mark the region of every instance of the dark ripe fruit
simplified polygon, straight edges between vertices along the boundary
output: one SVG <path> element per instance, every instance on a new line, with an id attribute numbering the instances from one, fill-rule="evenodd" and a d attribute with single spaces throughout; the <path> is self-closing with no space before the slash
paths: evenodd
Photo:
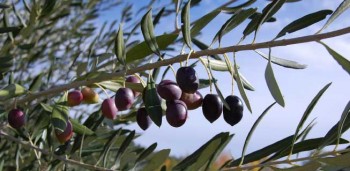
<path id="1" fill-rule="evenodd" d="M 101 108 L 103 116 L 104 116 L 109 119 L 114 120 L 116 118 L 118 110 L 115 103 L 115 100 L 111 98 L 107 98 L 109 99 L 105 99 L 102 103 Z"/>
<path id="2" fill-rule="evenodd" d="M 126 82 L 135 83 L 141 83 L 139 79 L 137 79 L 139 78 L 133 75 L 132 75 L 128 77 L 127 76 Z M 133 90 L 132 90 L 134 94 L 135 99 L 140 93 L 141 92 L 137 92 Z"/>
<path id="3" fill-rule="evenodd" d="M 136 117 L 137 123 L 141 129 L 145 130 L 149 128 L 149 127 L 152 123 L 152 122 L 145 108 L 146 107 L 141 107 L 143 108 L 139 108 L 139 111 L 138 109 Z"/>
<path id="4" fill-rule="evenodd" d="M 193 110 L 201 106 L 203 101 L 203 98 L 199 91 L 194 92 L 196 93 L 190 94 L 186 93 L 182 93 L 180 100 L 184 102 L 187 106 L 188 110 Z"/>
<path id="5" fill-rule="evenodd" d="M 230 110 L 225 107 L 224 107 L 223 111 L 224 119 L 226 122 L 232 126 L 238 123 L 242 119 L 243 115 L 243 104 L 240 98 L 236 96 L 232 95 L 225 97 L 225 100 L 228 104 L 230 108 Z"/>
<path id="6" fill-rule="evenodd" d="M 8 121 L 11 127 L 12 127 L 16 129 L 20 128 L 20 127 L 24 126 L 25 122 L 26 122 L 25 119 L 25 115 L 23 111 L 19 109 L 13 109 L 9 112 L 8 117 Z"/>
<path id="7" fill-rule="evenodd" d="M 177 83 L 183 92 L 192 94 L 195 93 L 199 86 L 199 80 L 195 70 L 191 67 L 183 67 L 179 68 L 176 75 L 176 79 Z"/>
<path id="8" fill-rule="evenodd" d="M 116 91 L 115 100 L 116 107 L 117 107 L 119 111 L 121 111 L 129 109 L 132 105 L 134 101 L 134 95 L 131 89 L 129 88 L 119 88 L 117 92 Z"/>
<path id="9" fill-rule="evenodd" d="M 166 103 L 167 107 L 166 112 L 166 118 L 169 124 L 174 127 L 178 127 L 182 126 L 185 122 L 187 118 L 187 107 L 185 103 L 180 100 L 174 100 L 172 101 L 167 101 Z"/>
<path id="10" fill-rule="evenodd" d="M 157 91 L 160 96 L 161 97 L 166 100 L 176 100 L 180 99 L 182 92 L 182 91 L 178 85 L 173 81 L 169 80 L 162 80 L 157 86 Z"/>
<path id="11" fill-rule="evenodd" d="M 98 103 L 99 99 L 99 95 L 92 89 L 88 87 L 84 87 L 81 91 L 81 92 L 83 96 L 83 102 L 90 104 Z"/>
<path id="12" fill-rule="evenodd" d="M 207 120 L 212 123 L 219 118 L 223 110 L 223 105 L 221 100 L 219 96 L 215 94 L 207 94 L 204 98 L 203 100 L 202 109 L 204 115 Z"/>
<path id="13" fill-rule="evenodd" d="M 72 91 L 68 93 L 67 102 L 68 106 L 76 106 L 80 104 L 83 100 L 83 93 L 82 95 L 81 91 L 77 90 L 73 90 L 75 91 Z"/>
<path id="14" fill-rule="evenodd" d="M 66 142 L 71 139 L 71 138 L 73 134 L 73 129 L 72 125 L 70 121 L 67 121 L 67 125 L 65 130 L 63 130 L 65 131 L 61 133 L 55 132 L 57 138 L 60 143 L 62 144 Z"/>

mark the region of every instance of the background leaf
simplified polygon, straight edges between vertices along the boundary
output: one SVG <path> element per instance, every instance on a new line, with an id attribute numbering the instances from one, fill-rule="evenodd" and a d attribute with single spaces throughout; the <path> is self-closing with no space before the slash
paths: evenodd
<path id="1" fill-rule="evenodd" d="M 318 42 L 323 45 L 332 56 L 344 70 L 350 74 L 350 61 L 345 58 L 335 51 L 328 46 L 324 43 L 322 42 Z"/>
<path id="2" fill-rule="evenodd" d="M 282 95 L 276 80 L 274 75 L 273 70 L 271 65 L 271 61 L 269 59 L 269 61 L 266 68 L 265 73 L 265 79 L 268 86 L 269 90 L 271 93 L 271 94 L 278 104 L 282 106 L 283 108 L 285 105 L 285 103 Z"/>
<path id="3" fill-rule="evenodd" d="M 193 37 L 195 36 L 208 24 L 219 14 L 220 14 L 220 10 L 215 10 L 205 15 L 199 19 L 194 22 L 193 22 L 191 30 L 191 36 Z"/>
<path id="4" fill-rule="evenodd" d="M 350 0 L 344 0 L 337 8 L 335 11 L 330 17 L 325 24 L 317 33 L 319 33 L 323 30 L 325 29 L 334 21 L 345 11 L 350 7 Z"/>
<path id="5" fill-rule="evenodd" d="M 318 22 L 326 18 L 327 15 L 332 14 L 333 11 L 331 10 L 321 10 L 307 15 L 300 18 L 294 21 L 286 26 L 279 32 L 275 38 L 276 39 L 281 37 L 288 33 L 291 33 L 300 30 Z"/>
<path id="6" fill-rule="evenodd" d="M 152 52 L 159 56 L 161 55 L 160 52 L 157 42 L 155 38 L 154 32 L 154 28 L 152 18 L 152 9 L 150 9 L 143 17 L 141 21 L 141 28 L 143 36 L 145 40 L 145 41 Z"/>
<path id="7" fill-rule="evenodd" d="M 299 69 L 305 69 L 307 66 L 308 65 L 300 64 L 297 62 L 285 59 L 272 56 L 270 56 L 272 64 L 273 63 L 279 65 L 286 68 Z M 255 50 L 255 52 L 265 59 L 269 60 L 269 59 L 268 55 L 265 54 L 259 51 Z"/>
<path id="8" fill-rule="evenodd" d="M 122 25 L 119 25 L 119 27 L 115 41 L 115 53 L 119 62 L 123 64 L 125 64 L 126 59 L 126 55 L 124 41 Z"/>
<path id="9" fill-rule="evenodd" d="M 191 49 L 192 49 L 191 43 L 191 39 L 190 22 L 190 8 L 191 0 L 189 0 L 185 5 L 183 8 L 181 12 L 181 19 L 182 25 L 181 27 L 184 40 L 187 46 Z"/>

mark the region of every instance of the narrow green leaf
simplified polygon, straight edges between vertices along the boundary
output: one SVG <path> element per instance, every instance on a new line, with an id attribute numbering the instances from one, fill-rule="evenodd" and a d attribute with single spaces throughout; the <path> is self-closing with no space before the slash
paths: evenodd
<path id="1" fill-rule="evenodd" d="M 108 152 L 109 152 L 112 146 L 115 142 L 119 136 L 121 132 L 121 129 L 117 129 L 119 130 L 113 131 L 113 132 L 109 138 L 108 139 L 103 148 L 103 150 L 102 150 L 98 161 L 104 160 L 103 161 L 103 167 L 106 167 L 106 164 L 107 160 L 106 160 L 108 156 Z"/>
<path id="2" fill-rule="evenodd" d="M 22 95 L 26 93 L 27 91 L 24 87 L 18 84 L 11 84 L 9 85 L 4 88 L 0 90 L 0 100 L 4 100 L 4 101 L 8 99 Z"/>
<path id="3" fill-rule="evenodd" d="M 234 70 L 235 72 L 233 73 L 237 73 L 236 76 L 237 74 L 236 78 L 239 91 L 247 107 L 250 112 L 251 114 L 252 112 L 252 111 L 249 100 L 245 92 L 242 81 L 241 80 L 240 73 L 239 75 L 238 67 L 234 56 Z"/>
<path id="4" fill-rule="evenodd" d="M 219 14 L 220 14 L 220 10 L 215 10 L 205 15 L 199 19 L 194 22 L 193 21 L 193 25 L 191 29 L 191 36 L 193 37 L 195 36 L 206 26 Z"/>
<path id="5" fill-rule="evenodd" d="M 132 131 L 125 139 L 121 145 L 117 153 L 116 157 L 115 157 L 117 162 L 119 163 L 120 158 L 122 154 L 123 154 L 134 138 L 135 136 L 135 131 Z"/>
<path id="6" fill-rule="evenodd" d="M 330 157 L 322 158 L 318 159 L 318 161 L 324 163 L 328 165 L 335 166 L 350 167 L 350 162 L 349 164 L 350 158 L 350 153 L 345 153 L 334 157 Z M 342 170 L 341 168 L 340 170 Z"/>
<path id="7" fill-rule="evenodd" d="M 181 27 L 184 40 L 187 46 L 191 49 L 192 49 L 191 43 L 191 39 L 190 22 L 190 6 L 191 0 L 189 0 L 185 5 L 183 8 L 181 12 L 181 21 L 182 25 Z"/>
<path id="8" fill-rule="evenodd" d="M 42 5 L 41 13 L 41 17 L 43 17 L 47 16 L 53 11 L 55 6 L 57 2 L 56 0 L 45 0 L 43 7 Z"/>
<path id="9" fill-rule="evenodd" d="M 159 56 L 161 55 L 160 52 L 156 39 L 154 33 L 154 28 L 152 18 L 152 9 L 150 9 L 143 17 L 141 21 L 141 28 L 143 36 L 145 40 L 145 41 L 152 52 Z"/>
<path id="10" fill-rule="evenodd" d="M 80 124 L 79 121 L 78 121 L 74 119 L 70 118 L 69 120 L 71 121 L 73 127 L 73 131 L 78 134 L 87 135 L 93 135 L 94 133 L 93 131 L 88 128 L 84 125 Z"/>
<path id="11" fill-rule="evenodd" d="M 227 109 L 231 109 L 230 108 L 228 104 L 225 100 L 225 99 L 219 87 L 218 86 L 217 82 L 213 82 L 215 88 L 217 93 L 223 104 Z M 213 74 L 211 69 L 209 67 L 210 74 L 213 80 L 217 80 L 214 78 L 214 74 Z M 210 66 L 210 63 L 209 64 Z"/>
<path id="12" fill-rule="evenodd" d="M 228 19 L 216 34 L 213 40 L 212 39 L 212 44 L 218 40 L 220 45 L 221 39 L 224 35 L 228 33 L 235 28 L 245 21 L 247 18 L 256 12 L 257 8 L 249 8 L 249 9 L 237 11 L 232 17 Z"/>
<path id="13" fill-rule="evenodd" d="M 52 113 L 53 109 L 53 107 L 49 105 L 44 103 L 40 103 L 40 104 L 44 110 L 50 113 Z"/>
<path id="14" fill-rule="evenodd" d="M 236 12 L 238 10 L 251 5 L 257 1 L 258 0 L 248 0 L 248 1 L 244 3 L 237 6 L 231 7 L 226 7 L 222 9 L 223 12 L 232 13 Z"/>
<path id="15" fill-rule="evenodd" d="M 192 166 L 192 165 L 201 164 L 203 163 L 197 163 L 200 159 L 201 158 L 207 158 L 207 156 L 211 152 L 215 152 L 216 149 L 220 148 L 220 144 L 223 143 L 223 144 L 227 143 L 223 141 L 230 139 L 230 136 L 228 132 L 224 132 L 218 134 L 212 138 L 193 153 L 185 158 L 175 166 L 174 166 L 173 170 L 185 170 Z M 207 153 L 205 156 L 204 153 L 204 152 Z M 205 164 L 204 162 L 203 165 Z"/>
<path id="16" fill-rule="evenodd" d="M 199 40 L 195 38 L 192 38 L 192 42 L 200 49 L 202 50 L 206 50 L 209 49 L 209 46 Z M 215 54 L 214 55 L 210 55 L 211 57 L 217 60 L 221 60 L 222 59 L 218 56 L 220 55 Z"/>
<path id="17" fill-rule="evenodd" d="M 161 102 L 157 93 L 155 83 L 151 76 L 151 79 L 148 79 L 147 85 L 145 89 L 144 96 L 144 101 L 146 110 L 150 117 L 153 122 L 159 127 L 160 127 L 162 122 L 162 118 L 163 114 L 162 113 Z"/>
<path id="18" fill-rule="evenodd" d="M 247 155 L 245 155 L 245 158 L 243 164 L 244 164 L 259 160 L 268 156 L 284 148 L 289 145 L 292 141 L 293 139 L 293 135 L 291 135 L 281 140 L 271 144 L 261 149 L 251 153 Z M 228 167 L 232 167 L 237 166 L 240 164 L 241 158 L 237 158 L 239 159 L 236 159 L 230 163 L 229 162 Z"/>
<path id="19" fill-rule="evenodd" d="M 329 144 L 335 140 L 339 137 L 341 137 L 341 134 L 348 130 L 350 127 L 350 116 L 349 118 L 350 111 L 348 108 L 349 102 L 344 109 L 343 114 L 342 112 L 342 117 L 344 117 L 344 119 L 342 118 L 330 129 L 324 137 L 325 137 L 323 143 L 319 146 L 318 150 L 320 150 L 322 149 Z M 347 113 L 347 114 L 344 113 L 348 112 Z M 340 136 L 339 134 L 340 132 Z"/>
<path id="20" fill-rule="evenodd" d="M 300 153 L 301 152 L 310 151 L 318 148 L 320 144 L 324 141 L 324 137 L 319 137 L 321 138 L 315 138 L 306 140 L 299 142 L 294 145 L 293 152 L 292 154 Z M 284 150 L 277 153 L 269 158 L 269 162 L 271 160 L 276 160 L 280 159 L 289 155 L 289 151 L 291 150 L 291 146 L 290 146 Z M 344 139 L 340 139 L 340 144 L 346 144 L 350 142 Z M 336 141 L 334 141 L 329 144 L 330 145 L 335 145 L 336 143 Z M 266 162 L 265 160 L 264 163 Z"/>
<path id="21" fill-rule="evenodd" d="M 299 63 L 294 61 L 288 60 L 285 59 L 272 56 L 269 58 L 271 58 L 271 62 L 275 64 L 279 65 L 286 68 L 299 69 L 305 69 L 307 66 L 308 65 L 300 64 Z M 269 60 L 269 59 L 268 55 L 265 54 L 259 51 L 255 50 L 254 50 L 255 52 L 265 59 Z"/>
<path id="22" fill-rule="evenodd" d="M 265 73 L 265 79 L 270 92 L 271 92 L 271 94 L 278 104 L 282 106 L 283 108 L 285 105 L 285 103 L 282 94 L 280 90 L 277 82 L 275 78 L 271 64 L 271 60 L 269 60 L 269 61 L 266 68 Z"/>
<path id="23" fill-rule="evenodd" d="M 206 65 L 209 69 L 209 66 L 212 70 L 219 71 L 229 71 L 229 67 L 228 69 L 226 62 L 219 60 L 211 59 L 207 60 L 208 59 L 202 61 L 206 64 Z"/>
<path id="24" fill-rule="evenodd" d="M 331 84 L 330 82 L 329 84 L 328 84 L 318 92 L 318 94 L 316 95 L 308 106 L 303 115 L 296 129 L 291 146 L 292 147 L 291 150 L 292 150 L 291 153 L 293 153 L 293 146 L 296 141 L 298 135 L 306 120 L 321 97 Z"/>
<path id="25" fill-rule="evenodd" d="M 315 12 L 302 17 L 292 22 L 286 26 L 279 32 L 275 38 L 276 39 L 281 37 L 288 33 L 291 33 L 300 30 L 316 23 L 326 18 L 327 15 L 332 14 L 333 11 L 331 10 L 322 10 Z"/>
<path id="26" fill-rule="evenodd" d="M 29 91 L 34 92 L 38 90 L 39 90 L 40 87 L 42 83 L 42 78 L 44 74 L 42 73 L 40 74 L 34 78 L 32 82 L 29 87 Z"/>
<path id="27" fill-rule="evenodd" d="M 318 170 L 321 166 L 322 165 L 318 162 L 312 161 L 306 163 L 301 166 L 294 166 L 289 168 L 285 168 L 281 169 L 281 168 L 272 167 L 273 169 L 271 170 L 276 171 L 307 171 L 305 170 L 311 171 L 313 170 L 314 171 Z"/>
<path id="28" fill-rule="evenodd" d="M 202 89 L 210 86 L 210 82 L 209 79 L 199 79 L 199 85 L 198 89 Z M 216 82 L 218 80 L 212 80 L 212 82 Z"/>
<path id="29" fill-rule="evenodd" d="M 129 63 L 136 60 L 142 59 L 152 54 L 152 50 L 147 46 L 149 46 L 147 41 L 145 41 L 133 47 L 127 51 L 126 56 L 126 62 Z M 160 50 L 164 50 L 176 40 L 178 36 L 178 34 L 163 34 L 165 35 L 158 36 L 155 38 L 159 47 Z"/>
<path id="30" fill-rule="evenodd" d="M 156 149 L 157 145 L 157 143 L 153 143 L 153 144 L 143 151 L 136 160 L 135 164 L 141 161 L 147 157 L 151 154 L 152 154 L 155 149 Z"/>
<path id="31" fill-rule="evenodd" d="M 13 26 L 11 27 L 1 27 L 0 30 L 0 34 L 13 32 L 17 32 L 21 30 L 23 27 L 21 26 Z"/>
<path id="32" fill-rule="evenodd" d="M 118 61 L 124 65 L 125 65 L 126 57 L 125 47 L 123 34 L 123 30 L 121 25 L 119 25 L 119 27 L 115 41 L 115 53 L 117 57 Z"/>
<path id="33" fill-rule="evenodd" d="M 55 105 L 52 111 L 51 122 L 57 132 L 60 133 L 64 132 L 64 129 L 65 131 L 67 125 L 68 117 L 69 110 L 67 106 L 57 105 Z"/>
<path id="34" fill-rule="evenodd" d="M 216 161 L 217 157 L 221 154 L 224 149 L 231 140 L 233 138 L 234 134 L 232 134 L 226 137 L 222 137 L 221 139 L 221 142 L 219 146 L 215 151 L 213 155 L 212 155 L 207 163 L 205 170 L 209 170 L 212 166 L 212 164 Z"/>
<path id="35" fill-rule="evenodd" d="M 241 163 L 245 162 L 244 161 L 245 154 L 246 150 L 247 147 L 251 137 L 253 134 L 253 133 L 260 122 L 265 115 L 276 103 L 275 101 L 274 103 L 273 103 L 264 110 L 263 112 L 255 122 L 249 132 L 245 140 L 242 152 Z"/>
<path id="36" fill-rule="evenodd" d="M 153 21 L 153 25 L 156 26 L 159 22 L 159 21 L 161 18 L 165 10 L 165 7 L 163 7 L 157 14 L 154 19 Z"/>
<path id="37" fill-rule="evenodd" d="M 244 30 L 243 33 L 243 38 L 241 39 L 245 39 L 245 37 L 252 33 L 255 29 L 256 30 L 258 23 L 259 25 L 259 20 L 261 17 L 261 15 L 256 15 L 256 16 L 252 18 L 252 19 L 248 24 Z"/>
<path id="38" fill-rule="evenodd" d="M 350 74 L 350 61 L 345 58 L 335 51 L 328 46 L 324 43 L 322 42 L 318 42 L 323 45 L 332 56 L 345 71 L 349 74 Z"/>
<path id="39" fill-rule="evenodd" d="M 334 21 L 345 11 L 350 7 L 350 0 L 343 0 L 343 2 L 339 5 L 335 11 L 330 17 L 325 24 L 317 33 L 319 33 L 323 30 L 325 29 Z"/>
<path id="40" fill-rule="evenodd" d="M 256 27 L 255 31 L 254 40 L 256 37 L 257 33 L 259 30 L 261 25 L 273 16 L 282 6 L 285 2 L 287 0 L 274 0 L 264 8 L 262 12 L 262 16 L 259 19 L 259 21 Z"/>
<path id="41" fill-rule="evenodd" d="M 165 149 L 163 150 L 162 150 L 156 153 L 151 157 L 150 158 L 147 163 L 142 170 L 151 170 L 149 171 L 153 170 L 156 170 L 165 162 L 168 157 L 170 153 L 170 149 Z"/>

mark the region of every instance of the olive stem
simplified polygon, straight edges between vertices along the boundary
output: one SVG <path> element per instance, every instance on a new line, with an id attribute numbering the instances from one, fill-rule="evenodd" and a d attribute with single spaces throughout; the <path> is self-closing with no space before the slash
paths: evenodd
<path id="1" fill-rule="evenodd" d="M 108 98 L 110 98 L 108 94 L 104 88 L 98 83 L 95 83 L 95 85 L 96 85 L 103 90 L 103 91 L 107 97 Z M 124 82 L 124 88 L 125 86 L 125 80 Z"/>
<path id="2" fill-rule="evenodd" d="M 189 53 L 188 54 L 187 59 L 186 57 L 186 62 L 185 66 L 187 67 L 188 66 L 188 62 L 189 58 L 190 57 L 193 52 L 194 54 L 194 50 L 191 49 Z"/>
<path id="3" fill-rule="evenodd" d="M 208 75 L 210 89 L 210 93 L 212 93 L 212 78 L 210 73 L 208 69 L 208 66 L 206 65 L 201 57 L 199 57 L 199 59 L 204 67 Z"/>
<path id="4" fill-rule="evenodd" d="M 97 166 L 87 164 L 74 160 L 65 158 L 65 157 L 60 156 L 56 155 L 51 152 L 44 149 L 42 149 L 34 145 L 27 142 L 16 138 L 0 130 L 0 137 L 4 138 L 10 141 L 12 141 L 22 145 L 23 147 L 30 148 L 42 153 L 42 154 L 50 156 L 54 158 L 70 164 L 77 165 L 84 168 L 92 170 L 107 171 L 112 171 L 112 169 L 109 169 Z"/>
<path id="5" fill-rule="evenodd" d="M 304 36 L 295 38 L 279 40 L 263 42 L 254 44 L 250 44 L 230 46 L 222 48 L 214 49 L 201 50 L 191 54 L 190 58 L 198 58 L 202 56 L 212 55 L 217 54 L 223 54 L 229 52 L 236 51 L 234 52 L 241 51 L 252 50 L 271 47 L 285 46 L 290 45 L 311 42 L 343 35 L 350 33 L 350 27 L 345 28 L 321 34 Z M 21 104 L 23 103 L 32 101 L 39 98 L 48 98 L 52 97 L 56 94 L 69 89 L 81 86 L 92 84 L 98 82 L 109 80 L 119 77 L 124 75 L 124 70 L 119 72 L 101 75 L 100 77 L 89 79 L 90 80 L 77 81 L 48 89 L 40 92 L 31 94 L 19 99 L 17 103 Z M 186 60 L 188 54 L 181 54 L 172 58 L 157 62 L 143 65 L 139 67 L 133 68 L 127 71 L 127 74 L 132 74 L 152 69 L 158 67 L 165 66 Z M 42 99 L 38 101 L 39 103 Z M 8 106 L 12 106 L 11 104 Z"/>

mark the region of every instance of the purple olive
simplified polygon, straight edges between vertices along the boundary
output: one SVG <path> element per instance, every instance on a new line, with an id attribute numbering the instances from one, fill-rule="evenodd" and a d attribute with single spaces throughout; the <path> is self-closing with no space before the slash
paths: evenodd
<path id="1" fill-rule="evenodd" d="M 67 98 L 67 102 L 68 106 L 76 106 L 80 104 L 83 100 L 83 94 L 80 92 L 82 91 L 76 90 L 69 92 Z"/>
<path id="2" fill-rule="evenodd" d="M 158 84 L 157 89 L 157 91 L 160 96 L 164 99 L 168 101 L 169 100 L 179 100 L 181 96 L 182 92 L 182 91 L 178 85 L 173 81 L 169 80 L 163 80 Z"/>
<path id="3" fill-rule="evenodd" d="M 190 94 L 186 93 L 182 93 L 180 100 L 184 102 L 187 106 L 188 110 L 192 110 L 196 109 L 202 105 L 203 98 L 199 91 L 194 92 L 196 93 Z"/>
<path id="4" fill-rule="evenodd" d="M 73 129 L 72 125 L 70 121 L 67 121 L 67 125 L 64 131 L 64 132 L 61 133 L 55 132 L 57 138 L 60 143 L 62 144 L 66 142 L 71 139 L 71 138 L 73 135 Z"/>
<path id="5" fill-rule="evenodd" d="M 214 94 L 207 94 L 204 98 L 203 100 L 202 109 L 204 115 L 207 120 L 212 123 L 220 117 L 223 110 L 223 105 L 221 100 L 218 95 Z"/>
<path id="6" fill-rule="evenodd" d="M 109 119 L 114 120 L 116 118 L 118 110 L 117 106 L 116 108 L 115 100 L 111 98 L 107 98 L 109 99 L 105 99 L 102 103 L 101 108 L 103 116 L 104 116 Z"/>
<path id="7" fill-rule="evenodd" d="M 176 79 L 177 83 L 183 92 L 192 94 L 196 92 L 199 86 L 199 80 L 195 70 L 191 67 L 183 67 L 179 68 L 176 75 Z"/>
<path id="8" fill-rule="evenodd" d="M 127 76 L 126 82 L 135 83 L 141 83 L 141 82 L 138 77 L 137 77 L 133 75 L 132 75 L 128 77 Z M 132 90 L 134 94 L 134 96 L 135 98 L 140 95 L 140 92 L 135 92 L 137 91 Z"/>
<path id="9" fill-rule="evenodd" d="M 25 114 L 22 110 L 18 109 L 13 109 L 9 112 L 8 117 L 8 121 L 11 127 L 15 128 L 16 129 L 20 128 L 25 125 L 26 120 L 25 119 Z"/>
<path id="10" fill-rule="evenodd" d="M 187 118 L 187 107 L 185 103 L 180 100 L 174 100 L 172 101 L 167 101 L 166 103 L 167 107 L 166 112 L 166 118 L 169 124 L 174 127 L 178 127 L 182 126 L 185 122 Z"/>
<path id="11" fill-rule="evenodd" d="M 229 124 L 232 126 L 233 126 L 238 123 L 239 123 L 243 116 L 243 104 L 241 100 L 238 96 L 230 95 L 225 98 L 225 102 L 226 101 L 230 108 L 231 109 L 227 109 L 225 106 L 223 109 L 224 120 Z"/>
<path id="12" fill-rule="evenodd" d="M 152 123 L 152 122 L 145 108 L 146 107 L 141 107 L 143 108 L 139 108 L 139 111 L 138 109 L 136 117 L 137 123 L 141 129 L 145 130 L 149 128 L 149 127 Z"/>
<path id="13" fill-rule="evenodd" d="M 134 95 L 131 89 L 129 88 L 119 88 L 116 93 L 115 98 L 115 103 L 118 110 L 121 111 L 125 110 L 130 109 L 134 101 Z"/>

